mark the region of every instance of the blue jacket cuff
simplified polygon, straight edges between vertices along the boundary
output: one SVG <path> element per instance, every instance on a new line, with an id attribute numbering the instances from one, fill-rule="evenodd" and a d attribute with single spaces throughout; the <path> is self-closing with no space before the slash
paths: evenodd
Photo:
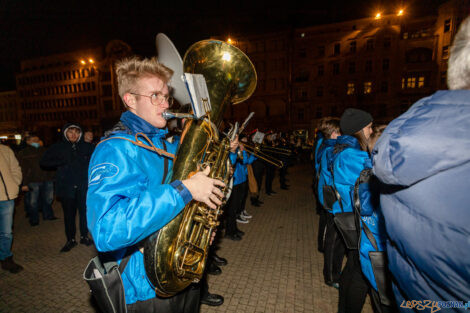
<path id="1" fill-rule="evenodd" d="M 180 180 L 176 180 L 169 184 L 176 189 L 182 198 L 185 204 L 185 205 L 191 201 L 192 200 L 192 196 L 190 192 L 184 185 Z"/>

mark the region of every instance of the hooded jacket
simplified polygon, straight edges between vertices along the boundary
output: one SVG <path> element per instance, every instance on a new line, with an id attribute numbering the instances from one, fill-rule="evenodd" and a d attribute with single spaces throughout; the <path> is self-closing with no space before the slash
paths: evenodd
<path id="1" fill-rule="evenodd" d="M 83 132 L 80 126 L 76 123 L 67 123 L 62 129 L 62 139 L 58 142 L 52 145 L 44 154 L 39 165 L 44 168 L 56 168 L 56 193 L 57 197 L 74 198 L 77 191 L 83 194 L 86 194 L 87 182 L 87 174 L 89 161 L 94 148 L 92 144 L 83 141 Z M 66 136 L 66 130 L 71 127 L 79 128 L 81 133 L 79 138 L 75 143 L 71 143 Z"/>
<path id="2" fill-rule="evenodd" d="M 22 179 L 22 174 L 21 169 L 13 151 L 9 147 L 5 145 L 0 144 L 0 201 L 13 200 L 18 196 L 19 189 Z"/>
<path id="3" fill-rule="evenodd" d="M 403 300 L 466 301 L 470 299 L 470 194 L 469 190 L 470 174 L 470 91 L 460 90 L 456 91 L 440 91 L 415 103 L 408 111 L 390 123 L 378 141 L 373 151 L 374 173 L 385 184 L 386 189 L 381 193 L 380 200 L 389 239 L 387 250 L 389 267 L 396 281 L 394 292 L 399 306 Z M 457 308 L 449 310 L 457 313 Z"/>

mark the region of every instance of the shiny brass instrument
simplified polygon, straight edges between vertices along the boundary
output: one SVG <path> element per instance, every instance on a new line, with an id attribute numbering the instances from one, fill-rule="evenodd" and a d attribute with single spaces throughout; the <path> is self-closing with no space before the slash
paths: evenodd
<path id="1" fill-rule="evenodd" d="M 228 105 L 242 102 L 251 96 L 255 89 L 257 77 L 254 67 L 248 57 L 237 48 L 224 42 L 216 40 L 205 40 L 196 43 L 189 48 L 184 57 L 184 72 L 203 74 L 206 80 L 212 106 L 212 110 L 204 120 L 192 120 L 185 126 L 184 135 L 173 166 L 173 175 L 171 180 L 184 180 L 197 171 L 199 167 L 211 166 L 209 177 L 220 179 L 228 184 L 230 162 L 228 161 L 230 140 L 226 138 L 219 140 L 217 129 L 222 120 L 223 114 Z M 169 297 L 184 289 L 193 282 L 199 281 L 203 274 L 206 262 L 209 244 L 212 233 L 218 225 L 217 219 L 221 213 L 220 207 L 216 210 L 211 209 L 202 203 L 191 201 L 180 214 L 159 231 L 149 237 L 144 246 L 144 262 L 147 275 L 154 286 L 158 296 Z M 224 193 L 228 192 L 225 187 Z"/>
<path id="2" fill-rule="evenodd" d="M 265 153 L 261 150 L 259 146 L 249 144 L 245 143 L 242 143 L 246 151 L 260 159 L 261 159 L 271 164 L 276 167 L 281 168 L 283 167 L 283 162 Z"/>
<path id="3" fill-rule="evenodd" d="M 259 145 L 258 149 L 264 152 L 271 153 L 280 154 L 288 156 L 292 155 L 292 151 L 290 149 L 280 148 L 261 144 L 263 145 Z"/>

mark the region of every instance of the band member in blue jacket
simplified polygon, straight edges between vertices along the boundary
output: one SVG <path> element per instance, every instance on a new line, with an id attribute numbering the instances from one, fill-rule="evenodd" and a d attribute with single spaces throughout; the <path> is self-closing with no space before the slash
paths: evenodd
<path id="1" fill-rule="evenodd" d="M 343 135 L 338 138 L 334 150 L 333 165 L 331 169 L 333 174 L 335 192 L 340 198 L 334 203 L 332 211 L 336 219 L 344 217 L 344 213 L 354 212 L 353 201 L 353 194 L 354 186 L 364 167 L 365 162 L 370 159 L 367 150 L 367 143 L 372 132 L 372 116 L 368 113 L 359 109 L 347 108 L 343 114 L 340 121 L 341 131 Z M 362 309 L 369 287 L 362 274 L 356 242 L 354 247 L 348 248 L 348 257 L 346 265 L 341 274 L 339 290 L 339 313 L 360 313 Z M 347 233 L 336 220 L 335 222 L 346 241 Z"/>
<path id="2" fill-rule="evenodd" d="M 209 169 L 196 174 L 189 179 L 167 183 L 166 174 L 171 170 L 178 142 L 170 143 L 165 140 L 166 130 L 166 120 L 161 116 L 172 102 L 168 84 L 173 72 L 155 59 L 141 59 L 134 57 L 117 62 L 116 69 L 119 94 L 127 110 L 121 115 L 120 122 L 110 131 L 105 134 L 105 138 L 97 145 L 90 162 L 88 177 L 87 211 L 88 225 L 98 251 L 108 252 L 120 263 L 124 256 L 131 255 L 122 276 L 128 312 L 197 312 L 199 304 L 199 288 L 190 287 L 173 297 L 164 299 L 157 297 L 145 271 L 141 242 L 164 226 L 178 214 L 190 200 L 202 201 L 213 209 L 220 204 L 223 194 L 219 188 L 224 186 L 223 182 L 208 177 Z M 139 137 L 144 146 L 155 146 L 158 152 L 133 144 L 137 133 L 144 134 Z M 114 137 L 125 137 L 120 139 Z"/>
<path id="3" fill-rule="evenodd" d="M 324 281 L 328 285 L 339 289 L 339 279 L 342 267 L 345 251 L 343 240 L 338 232 L 333 220 L 333 216 L 330 211 L 332 206 L 331 197 L 325 200 L 324 196 L 326 192 L 323 190 L 333 184 L 333 178 L 329 168 L 332 158 L 332 151 L 336 143 L 336 139 L 340 136 L 340 126 L 338 118 L 325 118 L 322 122 L 320 129 L 324 135 L 324 139 L 318 150 L 318 157 L 320 161 L 318 168 L 318 178 L 317 195 L 319 202 L 323 209 L 321 210 L 319 222 L 319 247 L 323 247 L 324 253 L 324 265 L 323 269 Z"/>

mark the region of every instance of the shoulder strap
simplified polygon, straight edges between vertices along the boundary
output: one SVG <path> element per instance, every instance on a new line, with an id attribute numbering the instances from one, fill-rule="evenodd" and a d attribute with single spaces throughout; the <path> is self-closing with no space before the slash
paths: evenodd
<path id="1" fill-rule="evenodd" d="M 361 215 L 360 213 L 361 205 L 358 190 L 360 184 L 366 182 L 369 178 L 371 174 L 371 169 L 364 169 L 360 174 L 359 178 L 356 181 L 354 188 L 354 206 L 355 212 L 359 217 L 360 219 Z M 378 252 L 378 246 L 376 241 L 375 238 L 365 222 L 361 220 L 361 224 L 367 237 L 373 246 L 376 252 L 377 250 Z"/>
<path id="2" fill-rule="evenodd" d="M 168 158 L 164 158 L 164 171 L 161 184 L 164 184 L 166 179 L 167 173 L 168 175 L 168 171 L 169 163 Z M 164 146 L 165 152 L 167 149 L 167 147 L 165 141 L 166 140 L 162 140 L 163 148 Z"/>
<path id="3" fill-rule="evenodd" d="M 0 170 L 0 177 L 2 181 L 8 201 L 10 200 L 6 184 L 3 176 Z"/>
<path id="4" fill-rule="evenodd" d="M 145 134 L 141 133 L 137 133 L 135 136 L 135 140 L 134 141 L 128 138 L 115 136 L 111 137 L 108 138 L 101 141 L 97 144 L 97 146 L 102 143 L 109 140 L 114 139 L 119 139 L 126 140 L 140 147 L 144 148 L 148 150 L 153 151 L 160 155 L 168 158 L 175 159 L 175 155 L 168 152 L 162 149 L 157 148 L 152 142 Z M 145 143 L 139 139 L 139 136 L 141 136 L 151 145 L 149 145 Z"/>
<path id="5" fill-rule="evenodd" d="M 131 255 L 132 254 L 127 254 L 121 261 L 121 263 L 120 263 L 118 268 L 120 273 L 122 274 L 124 271 L 130 259 Z"/>

